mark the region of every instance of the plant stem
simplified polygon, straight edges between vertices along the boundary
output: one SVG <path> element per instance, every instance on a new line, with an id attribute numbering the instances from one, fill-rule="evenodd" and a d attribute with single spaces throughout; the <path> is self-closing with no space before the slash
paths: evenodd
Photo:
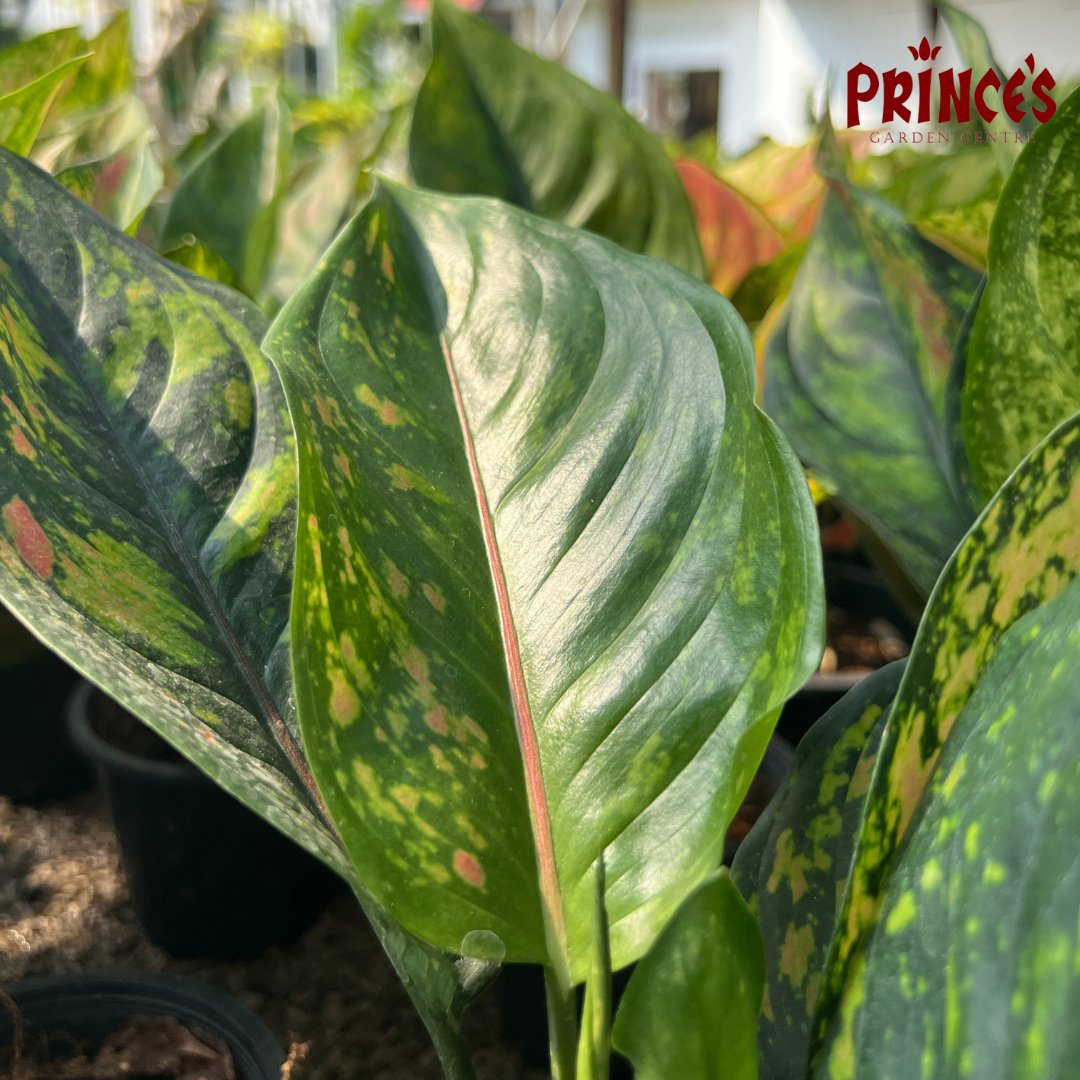
<path id="1" fill-rule="evenodd" d="M 573 987 L 564 973 L 559 971 L 553 966 L 545 966 L 545 983 L 548 1019 L 552 1080 L 574 1080 L 576 1071 L 577 1013 L 577 1002 Z"/>

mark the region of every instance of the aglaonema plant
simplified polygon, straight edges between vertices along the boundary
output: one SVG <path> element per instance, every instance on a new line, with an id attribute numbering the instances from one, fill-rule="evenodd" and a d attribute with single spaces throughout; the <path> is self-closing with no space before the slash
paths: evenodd
<path id="1" fill-rule="evenodd" d="M 1075 1070 L 1076 1032 L 1069 1019 L 1076 998 L 1077 906 L 1077 720 L 1080 607 L 1080 418 L 1078 413 L 1044 439 L 1001 487 L 951 557 L 936 586 L 909 659 L 876 673 L 835 707 L 800 746 L 794 773 L 736 856 L 734 878 L 758 914 L 765 945 L 765 1001 L 758 1029 L 762 1078 L 887 1076 L 895 1078 L 1026 1077 L 1063 1080 Z"/>
<path id="2" fill-rule="evenodd" d="M 728 936 L 698 959 L 718 1002 L 729 996 L 744 1020 L 756 1011 L 753 950 L 736 930 L 750 921 L 719 867 L 725 830 L 765 749 L 780 704 L 816 667 L 823 610 L 816 528 L 801 469 L 774 426 L 754 405 L 750 337 L 725 300 L 681 271 L 492 200 L 449 198 L 382 184 L 270 328 L 243 297 L 165 262 L 112 228 L 29 164 L 6 152 L 0 158 L 0 370 L 8 447 L 0 460 L 0 597 L 38 636 L 247 804 L 343 874 L 358 894 L 434 1036 L 448 1076 L 471 1075 L 458 1028 L 461 1010 L 499 959 L 540 963 L 547 973 L 553 1071 L 558 1078 L 603 1076 L 611 1042 L 607 977 L 648 953 L 637 984 L 663 986 L 681 943 L 696 925 L 720 925 Z M 657 1050 L 624 1020 L 615 1033 L 644 1076 L 657 1076 Z M 721 970 L 730 956 L 748 964 L 745 981 Z M 574 986 L 587 984 L 580 1040 Z"/>

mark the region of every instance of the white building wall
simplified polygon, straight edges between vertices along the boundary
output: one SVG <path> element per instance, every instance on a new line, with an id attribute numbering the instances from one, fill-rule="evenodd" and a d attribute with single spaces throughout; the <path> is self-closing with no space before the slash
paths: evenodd
<path id="1" fill-rule="evenodd" d="M 826 81 L 832 79 L 833 116 L 838 125 L 845 123 L 845 72 L 860 61 L 880 71 L 911 62 L 905 46 L 917 43 L 930 29 L 926 0 L 632 0 L 626 56 L 626 99 L 629 109 L 641 116 L 647 103 L 647 78 L 649 70 L 721 69 L 719 134 L 726 149 L 737 154 L 765 134 L 784 142 L 798 142 L 809 134 L 811 109 L 819 108 Z M 1039 68 L 1046 66 L 1063 82 L 1080 76 L 1080 0 L 960 0 L 961 5 L 987 29 L 997 60 L 1008 74 L 1031 51 Z M 590 0 L 564 56 L 567 67 L 600 87 L 608 87 L 607 0 Z M 944 46 L 939 62 L 945 68 L 959 61 L 944 25 L 936 41 Z"/>

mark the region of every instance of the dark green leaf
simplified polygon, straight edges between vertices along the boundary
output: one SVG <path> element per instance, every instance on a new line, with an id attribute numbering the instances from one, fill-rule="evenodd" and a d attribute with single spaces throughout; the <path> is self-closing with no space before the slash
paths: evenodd
<path id="1" fill-rule="evenodd" d="M 295 733 L 289 673 L 288 626 L 295 516 L 294 439 L 279 382 L 257 347 L 265 321 L 241 296 L 175 269 L 109 226 L 36 168 L 0 150 L 0 400 L 5 451 L 0 457 L 0 598 L 42 640 L 148 724 L 240 800 L 355 882 L 348 859 L 324 818 Z M 458 986 L 451 961 L 404 934 L 361 892 L 362 901 L 444 1052 L 463 1078 L 469 1075 L 450 1011 Z"/>
<path id="2" fill-rule="evenodd" d="M 639 957 L 682 900 L 720 861 L 724 833 L 767 743 L 775 710 L 817 665 L 822 618 L 817 535 L 803 474 L 774 427 L 754 406 L 749 335 L 722 297 L 663 264 L 492 200 L 443 198 L 386 185 L 338 239 L 309 285 L 282 310 L 266 342 L 283 378 L 299 437 L 301 508 L 292 638 L 298 707 L 313 770 L 362 880 L 413 932 L 441 947 L 456 948 L 475 930 L 503 938 L 508 959 L 569 964 L 577 980 L 588 974 L 592 949 L 595 865 L 603 853 L 615 967 Z"/>
<path id="3" fill-rule="evenodd" d="M 1080 954 L 1080 768 L 1080 580 L 1074 580 L 1060 595 L 1018 619 L 1003 635 L 959 715 L 895 864 L 841 1007 L 842 1035 L 827 1048 L 815 1075 L 947 1080 L 1066 1080 L 1075 1076 L 1080 1051 L 1078 958 Z"/>
<path id="4" fill-rule="evenodd" d="M 818 721 L 798 746 L 793 771 L 737 852 L 731 875 L 757 915 L 765 945 L 765 994 L 757 1027 L 762 1080 L 788 1080 L 805 1075 L 813 1027 L 812 1023 L 838 909 L 849 871 L 862 811 L 882 731 L 903 670 L 903 661 L 871 674 Z"/>
<path id="5" fill-rule="evenodd" d="M 239 288 L 252 298 L 260 298 L 273 256 L 279 208 L 287 172 L 291 139 L 286 106 L 272 97 L 238 125 L 213 142 L 183 176 L 168 207 L 158 248 L 167 254 L 196 246 L 209 250 L 229 267 Z"/>
<path id="6" fill-rule="evenodd" d="M 853 1043 L 868 937 L 880 916 L 891 869 L 952 729 L 1007 629 L 1019 618 L 1060 594 L 1080 570 L 1080 417 L 1079 413 L 1040 444 L 1008 480 L 962 542 L 942 574 L 921 625 L 896 698 L 869 793 L 855 860 L 826 979 L 823 1002 L 819 1009 L 819 1034 L 832 1025 L 834 1080 L 854 1076 Z"/>
<path id="7" fill-rule="evenodd" d="M 1021 155 L 1000 199 L 991 234 L 987 287 L 980 304 L 968 347 L 962 410 L 963 434 L 977 485 L 987 499 L 1033 446 L 1049 431 L 1080 408 L 1080 195 L 1076 179 L 1080 172 L 1080 92 L 1074 92 Z"/>
<path id="8" fill-rule="evenodd" d="M 659 257 L 702 278 L 704 264 L 691 207 L 674 167 L 661 147 L 614 99 L 553 64 L 517 46 L 480 19 L 462 13 L 448 0 L 435 0 L 432 13 L 433 58 L 416 103 L 410 138 L 410 166 L 418 184 L 447 193 L 493 195 L 542 215 L 605 235 L 629 250 Z"/>
<path id="9" fill-rule="evenodd" d="M 922 238 L 893 207 L 836 180 L 796 278 L 786 312 L 766 345 L 764 402 L 806 464 L 822 476 L 893 551 L 912 581 L 926 594 L 973 516 L 953 471 L 944 420 L 946 384 L 954 339 L 980 276 Z"/>
<path id="10" fill-rule="evenodd" d="M 637 1080 L 756 1080 L 758 1073 L 755 1048 L 755 1023 L 762 996 L 764 954 L 756 923 L 726 870 L 719 871 L 691 894 L 634 971 L 618 1011 L 615 1027 L 615 1047 L 633 1062 Z"/>

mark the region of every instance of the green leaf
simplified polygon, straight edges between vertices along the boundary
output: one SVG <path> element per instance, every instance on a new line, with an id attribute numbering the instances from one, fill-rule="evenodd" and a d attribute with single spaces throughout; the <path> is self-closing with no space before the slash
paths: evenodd
<path id="1" fill-rule="evenodd" d="M 1038 441 L 1080 407 L 1080 198 L 1075 179 L 1080 171 L 1080 92 L 1074 92 L 1021 155 L 1000 199 L 991 234 L 987 287 L 979 307 L 968 348 L 962 407 L 963 435 L 979 489 L 987 499 Z"/>
<path id="2" fill-rule="evenodd" d="M 764 751 L 778 706 L 817 667 L 822 619 L 816 526 L 801 470 L 771 423 L 754 407 L 751 342 L 729 305 L 713 291 L 661 263 L 492 200 L 443 198 L 384 184 L 338 239 L 308 286 L 281 311 L 265 344 L 279 367 L 297 429 L 301 477 L 293 656 L 299 715 L 319 787 L 365 884 L 411 931 L 442 948 L 458 948 L 473 930 L 501 937 L 508 960 L 553 962 L 584 978 L 592 954 L 595 864 L 604 855 L 613 966 L 639 957 L 680 902 L 720 861 L 724 831 Z"/>
<path id="3" fill-rule="evenodd" d="M 362 134 L 341 138 L 337 145 L 321 148 L 316 157 L 291 180 L 287 192 L 282 199 L 277 237 L 267 289 L 277 302 L 283 303 L 299 289 L 356 205 L 361 172 L 371 153 L 371 137 Z"/>
<path id="4" fill-rule="evenodd" d="M 703 278 L 704 264 L 691 207 L 674 167 L 660 145 L 610 95 L 593 88 L 558 66 L 515 45 L 491 26 L 458 10 L 449 0 L 435 0 L 432 11 L 433 56 L 415 105 L 409 148 L 410 167 L 419 185 L 450 193 L 492 195 L 556 220 L 602 234 L 630 250 L 658 257 Z"/>
<path id="5" fill-rule="evenodd" d="M 44 73 L 49 72 L 86 53 L 86 44 L 76 28 L 63 28 L 23 40 L 0 51 L 0 97 L 6 96 L 36 80 Z"/>
<path id="6" fill-rule="evenodd" d="M 819 1011 L 820 1025 L 840 1025 L 832 1057 L 837 1063 L 834 1080 L 851 1076 L 850 1057 L 868 934 L 879 919 L 889 873 L 955 723 L 1008 628 L 1019 618 L 1060 594 L 1080 570 L 1080 417 L 1079 413 L 1044 440 L 1007 481 L 966 536 L 942 574 L 917 635 L 891 715 L 868 798 L 857 851 Z M 836 1011 L 842 1001 L 844 1012 L 837 1020 Z"/>
<path id="7" fill-rule="evenodd" d="M 1009 79 L 995 61 L 987 34 L 980 23 L 961 9 L 943 0 L 938 0 L 935 4 L 954 38 L 964 66 L 973 69 L 973 84 L 977 82 L 988 69 L 996 70 L 1003 89 Z M 1033 131 L 1039 124 L 1028 112 L 1019 124 L 1013 122 L 1001 108 L 1001 102 L 997 101 L 999 114 L 989 126 L 977 111 L 973 111 L 972 118 L 982 132 L 993 132 L 995 124 L 1000 135 L 1000 129 L 1018 133 Z M 1020 142 L 995 139 L 990 145 L 1002 176 L 1008 176 L 1022 147 Z M 988 96 L 988 104 L 994 108 L 992 92 Z"/>
<path id="8" fill-rule="evenodd" d="M 731 875 L 757 916 L 765 946 L 765 994 L 757 1030 L 762 1080 L 784 1080 L 805 1075 L 813 1027 L 812 1022 L 837 915 L 847 878 L 879 742 L 905 664 L 902 660 L 870 675 L 829 710 L 799 744 L 793 770 L 737 853 Z"/>
<path id="9" fill-rule="evenodd" d="M 0 457 L 0 598 L 41 640 L 147 723 L 237 798 L 356 883 L 349 861 L 325 819 L 298 744 L 289 677 L 288 626 L 295 517 L 295 463 L 292 431 L 279 382 L 257 346 L 266 323 L 244 298 L 174 268 L 114 229 L 29 163 L 0 150 L 0 413 L 5 451 Z M 405 935 L 360 891 L 366 909 L 457 1076 L 469 1076 L 457 1034 L 458 984 L 451 960 Z"/>
<path id="10" fill-rule="evenodd" d="M 953 470 L 945 424 L 945 393 L 953 342 L 980 276 L 922 238 L 891 205 L 836 180 L 794 283 L 788 306 L 766 347 L 764 403 L 803 460 L 839 492 L 840 496 L 888 544 L 913 582 L 927 594 L 973 515 Z"/>
<path id="11" fill-rule="evenodd" d="M 586 981 L 575 1080 L 610 1080 L 612 976 L 609 940 L 610 934 L 604 900 L 606 877 L 604 864 L 601 858 L 595 873 L 592 962 Z"/>
<path id="12" fill-rule="evenodd" d="M 615 1047 L 633 1062 L 636 1080 L 756 1080 L 758 1073 L 755 1049 L 755 1022 L 762 995 L 764 961 L 760 934 L 754 919 L 726 870 L 719 870 L 690 896 L 633 972 L 614 1023 Z"/>
<path id="13" fill-rule="evenodd" d="M 79 70 L 69 91 L 64 95 L 59 107 L 62 114 L 98 108 L 131 91 L 135 85 L 131 51 L 129 14 L 125 11 L 116 14 L 99 33 L 85 44 L 85 51 L 91 54 L 87 64 Z"/>
<path id="14" fill-rule="evenodd" d="M 887 1076 L 893 1079 L 1066 1080 L 1076 1074 L 1080 1035 L 1074 1022 L 1080 997 L 1078 907 L 1080 903 L 1080 671 L 1080 580 L 1075 580 L 1056 597 L 1018 619 L 1002 636 L 955 723 L 928 789 L 890 872 L 883 897 L 841 1005 L 842 1037 L 827 1047 L 816 1076 Z"/>
<path id="15" fill-rule="evenodd" d="M 272 97 L 242 122 L 213 142 L 193 163 L 181 179 L 166 212 L 158 249 L 167 254 L 197 245 L 210 251 L 229 267 L 239 288 L 252 298 L 260 298 L 273 257 L 280 201 L 286 180 L 291 138 L 286 106 Z"/>
<path id="16" fill-rule="evenodd" d="M 26 85 L 0 98 L 0 146 L 22 155 L 28 154 L 35 142 L 58 92 L 73 72 L 86 62 L 87 56 L 81 56 L 69 60 Z"/>

